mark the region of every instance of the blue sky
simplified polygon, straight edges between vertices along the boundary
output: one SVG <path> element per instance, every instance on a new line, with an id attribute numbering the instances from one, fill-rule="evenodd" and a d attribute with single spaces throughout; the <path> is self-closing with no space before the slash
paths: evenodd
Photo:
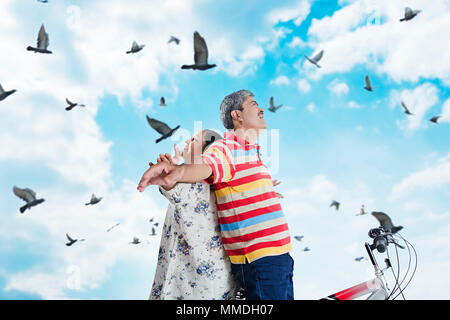
<path id="1" fill-rule="evenodd" d="M 445 1 L 304 0 L 277 2 L 199 1 L 81 1 L 17 2 L 10 0 L 1 2 L 0 34 L 5 45 L 0 50 L 4 68 L 0 68 L 0 85 L 18 91 L 0 103 L 0 211 L 4 222 L 0 226 L 0 299 L 147 299 L 153 281 L 160 237 L 150 237 L 150 217 L 163 223 L 167 202 L 154 187 L 141 194 L 135 189 L 143 172 L 160 152 L 172 152 L 174 142 L 181 146 L 199 125 L 224 132 L 217 111 L 224 96 L 238 89 L 250 89 L 261 106 L 267 108 L 270 96 L 284 106 L 275 113 L 264 112 L 269 131 L 260 140 L 272 176 L 282 182 L 277 191 L 285 195 L 282 204 L 292 235 L 305 235 L 303 242 L 293 240 L 295 299 L 316 299 L 370 278 L 372 274 L 368 261 L 354 262 L 355 257 L 365 255 L 363 244 L 368 240 L 367 231 L 378 224 L 373 216 L 355 216 L 363 203 L 367 211 L 384 211 L 391 216 L 395 224 L 404 226 L 403 235 L 415 246 L 419 256 L 418 271 L 404 295 L 411 299 L 449 299 L 450 278 L 444 271 L 450 267 L 450 213 L 447 200 L 450 194 L 450 66 L 448 36 L 450 28 L 450 4 Z M 196 30 L 207 40 L 210 61 L 218 67 L 202 72 L 180 69 L 181 65 L 193 62 L 192 32 Z M 12 194 L 12 185 L 31 188 L 47 201 L 22 215 L 17 211 L 23 202 Z M 159 135 L 146 124 L 146 114 L 180 128 L 172 138 L 154 144 Z M 34 44 L 41 23 L 49 34 L 51 55 L 38 55 L 24 49 Z M 405 6 L 423 10 L 414 20 L 400 23 Z M 320 70 L 305 61 L 304 55 L 312 55 L 324 49 Z M 134 40 L 147 46 L 134 56 L 125 54 Z M 68 112 L 64 110 L 66 98 L 88 105 Z M 88 240 L 66 248 L 65 233 Z M 95 206 L 84 207 L 92 193 L 105 198 Z M 363 89 L 366 73 L 376 88 L 372 93 Z M 407 252 L 400 253 L 403 276 L 408 262 Z M 416 116 L 404 115 L 400 102 L 404 101 Z M 334 198 L 342 203 L 338 212 L 328 206 Z M 166 44 L 172 34 L 181 39 L 180 45 Z M 427 120 L 436 114 L 443 115 L 437 125 Z M 142 245 L 129 245 L 135 235 L 142 239 Z M 165 96 L 167 107 L 158 107 L 160 97 Z M 107 234 L 106 229 L 119 222 L 119 226 Z M 307 245 L 312 251 L 302 252 Z"/>

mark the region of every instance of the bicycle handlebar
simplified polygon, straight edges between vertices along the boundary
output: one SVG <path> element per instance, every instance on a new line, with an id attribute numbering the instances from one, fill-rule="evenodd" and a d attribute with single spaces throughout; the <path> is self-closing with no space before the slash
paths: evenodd
<path id="1" fill-rule="evenodd" d="M 387 232 L 381 227 L 373 229 L 370 229 L 368 233 L 369 237 L 373 238 L 374 239 L 372 245 L 370 245 L 370 249 L 373 250 L 377 249 L 377 251 L 381 253 L 385 252 L 389 242 L 387 237 L 393 235 L 389 232 Z"/>

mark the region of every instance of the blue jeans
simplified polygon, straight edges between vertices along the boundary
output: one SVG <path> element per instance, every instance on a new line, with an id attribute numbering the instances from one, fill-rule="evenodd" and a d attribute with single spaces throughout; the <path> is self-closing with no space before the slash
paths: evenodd
<path id="1" fill-rule="evenodd" d="M 281 255 L 264 257 L 250 263 L 242 264 L 231 264 L 232 271 L 238 283 L 245 291 L 246 300 L 293 300 L 293 269 L 294 261 L 288 252 Z"/>

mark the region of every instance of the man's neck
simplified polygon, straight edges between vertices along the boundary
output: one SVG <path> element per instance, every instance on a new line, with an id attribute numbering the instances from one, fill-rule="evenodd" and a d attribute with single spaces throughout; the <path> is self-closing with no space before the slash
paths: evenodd
<path id="1" fill-rule="evenodd" d="M 244 139 L 250 143 L 248 144 L 256 144 L 257 142 L 258 137 L 260 133 L 260 130 L 256 129 L 251 129 L 253 128 L 248 129 L 244 128 L 237 128 L 239 129 L 231 130 L 232 133 L 241 138 Z"/>

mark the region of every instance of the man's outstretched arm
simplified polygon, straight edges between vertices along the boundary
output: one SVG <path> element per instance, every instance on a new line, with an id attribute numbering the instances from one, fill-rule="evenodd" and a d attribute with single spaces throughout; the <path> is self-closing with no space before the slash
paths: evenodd
<path id="1" fill-rule="evenodd" d="M 212 170 L 209 165 L 204 163 L 200 164 L 189 164 L 175 165 L 165 162 L 161 162 L 150 167 L 143 175 L 138 185 L 137 189 L 142 193 L 148 185 L 169 185 L 181 182 L 193 183 L 201 181 L 210 177 L 212 173 Z"/>

